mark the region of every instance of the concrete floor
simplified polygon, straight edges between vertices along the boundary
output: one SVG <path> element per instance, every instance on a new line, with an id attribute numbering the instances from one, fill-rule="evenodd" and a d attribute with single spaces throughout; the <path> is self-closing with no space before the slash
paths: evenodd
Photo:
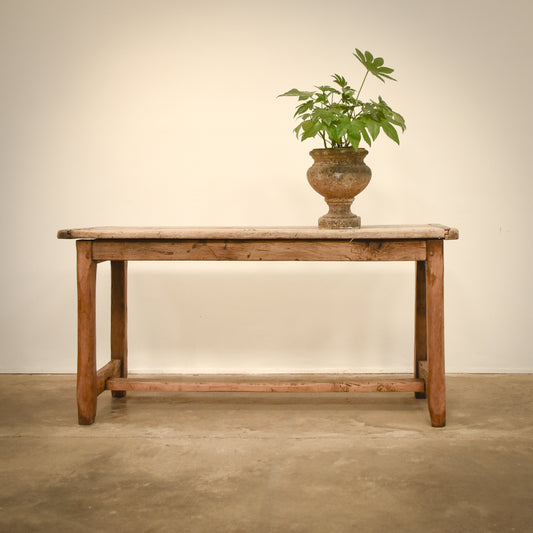
<path id="1" fill-rule="evenodd" d="M 126 399 L 112 399 L 107 391 L 100 397 L 96 425 L 85 427 L 76 425 L 75 376 L 0 375 L 0 531 L 11 532 L 117 532 L 345 532 L 533 532 L 533 375 L 465 375 L 448 377 L 448 426 L 439 430 L 430 427 L 425 402 L 403 393 L 387 394 L 180 394 L 130 393 Z"/>

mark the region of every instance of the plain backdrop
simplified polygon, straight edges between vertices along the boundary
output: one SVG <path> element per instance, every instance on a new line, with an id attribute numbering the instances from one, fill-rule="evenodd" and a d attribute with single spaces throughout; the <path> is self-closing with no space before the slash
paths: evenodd
<path id="1" fill-rule="evenodd" d="M 357 198 L 353 208 L 366 224 L 440 223 L 460 228 L 460 240 L 445 242 L 446 369 L 450 372 L 531 372 L 532 226 L 531 66 L 533 4 L 528 0 L 448 0 L 298 1 L 62 0 L 0 0 L 0 162 L 2 226 L 0 372 L 75 372 L 76 359 L 75 242 L 56 240 L 60 228 L 106 225 L 315 225 L 327 206 L 305 181 L 315 141 L 301 142 L 293 135 L 294 100 L 275 97 L 290 88 L 309 89 L 339 72 L 357 87 L 364 72 L 351 53 L 357 47 L 383 57 L 399 81 L 385 84 L 370 78 L 361 97 L 382 97 L 406 118 L 408 128 L 399 146 L 380 136 L 366 159 L 374 174 L 369 187 Z M 130 369 L 134 371 L 223 372 L 411 371 L 413 365 L 414 263 L 134 263 L 130 265 L 129 292 Z M 100 365 L 109 357 L 109 264 L 101 264 L 98 281 L 98 345 Z"/>

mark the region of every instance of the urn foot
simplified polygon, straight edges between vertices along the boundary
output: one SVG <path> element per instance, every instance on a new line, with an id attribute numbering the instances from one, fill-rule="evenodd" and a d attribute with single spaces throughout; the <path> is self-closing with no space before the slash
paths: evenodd
<path id="1" fill-rule="evenodd" d="M 329 212 L 318 219 L 318 224 L 319 228 L 335 229 L 348 228 L 359 228 L 361 225 L 361 218 L 358 216 L 352 213 L 350 208 L 354 198 L 345 198 L 337 199 L 325 198 L 329 206 Z"/>
<path id="2" fill-rule="evenodd" d="M 354 228 L 359 228 L 361 225 L 361 218 L 355 214 L 350 217 L 342 218 L 335 217 L 326 214 L 319 218 L 318 223 L 318 228 L 331 229 Z"/>

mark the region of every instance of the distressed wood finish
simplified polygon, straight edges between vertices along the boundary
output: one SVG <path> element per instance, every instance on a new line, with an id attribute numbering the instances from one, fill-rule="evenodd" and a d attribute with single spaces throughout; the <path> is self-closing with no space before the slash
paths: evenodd
<path id="1" fill-rule="evenodd" d="M 109 390 L 116 391 L 174 392 L 247 392 L 303 393 L 374 392 L 423 392 L 425 388 L 423 379 L 408 378 L 384 379 L 329 382 L 277 382 L 273 381 L 263 382 L 202 382 L 168 381 L 126 378 L 128 379 L 111 379 L 107 381 L 106 386 Z"/>
<path id="2" fill-rule="evenodd" d="M 417 372 L 420 380 L 421 379 L 425 381 L 423 382 L 426 382 L 428 377 L 428 362 L 429 361 L 425 360 L 423 361 L 419 361 L 418 363 Z"/>
<path id="3" fill-rule="evenodd" d="M 96 340 L 96 304 L 95 300 L 96 294 L 96 264 L 92 258 L 92 241 L 77 241 L 77 279 L 78 301 L 78 357 L 77 390 L 78 416 L 79 424 L 86 425 L 92 424 L 95 419 L 97 403 Z"/>
<path id="4" fill-rule="evenodd" d="M 426 312 L 426 265 L 425 261 L 416 261 L 415 302 L 415 322 L 414 327 L 415 331 L 414 346 L 414 367 L 415 377 L 421 377 L 419 374 L 420 362 L 427 360 L 427 335 Z M 426 399 L 426 392 L 415 392 L 415 397 L 419 399 Z"/>
<path id="5" fill-rule="evenodd" d="M 322 229 L 315 227 L 101 227 L 59 230 L 58 239 L 148 239 L 152 240 L 167 239 L 218 239 L 247 240 L 254 239 L 267 240 L 288 239 L 292 240 L 311 239 L 327 240 L 404 239 L 458 239 L 457 229 L 438 224 L 427 224 L 423 225 L 387 225 L 363 226 L 359 228 L 339 229 Z"/>
<path id="6" fill-rule="evenodd" d="M 129 391 L 226 392 L 414 392 L 417 398 L 427 397 L 431 423 L 435 427 L 445 426 L 446 413 L 444 361 L 443 284 L 443 240 L 459 238 L 457 229 L 439 225 L 417 226 L 372 226 L 355 229 L 331 230 L 308 228 L 92 228 L 59 231 L 58 238 L 76 238 L 77 242 L 78 330 L 78 367 L 77 386 L 78 418 L 80 424 L 92 424 L 96 418 L 97 394 L 110 389 L 114 397 L 121 397 Z M 219 261 L 416 261 L 414 378 L 353 379 L 349 377 L 330 379 L 326 376 L 314 380 L 286 381 L 257 379 L 246 382 L 223 380 L 200 381 L 195 379 L 176 381 L 128 378 L 127 313 L 127 260 Z M 97 262 L 111 261 L 111 361 L 96 371 L 96 344 L 95 307 Z"/>
<path id="7" fill-rule="evenodd" d="M 119 363 L 119 377 L 127 377 L 127 282 L 127 263 L 124 261 L 111 261 L 111 359 Z M 112 395 L 115 397 L 124 397 L 125 391 L 113 391 Z"/>
<path id="8" fill-rule="evenodd" d="M 121 364 L 120 360 L 113 359 L 97 371 L 97 395 L 101 394 L 106 388 L 106 382 L 111 378 L 116 377 L 116 378 L 120 377 Z"/>
<path id="9" fill-rule="evenodd" d="M 157 260 L 248 261 L 392 261 L 425 260 L 426 256 L 425 241 L 406 240 L 402 241 L 352 241 L 264 240 L 229 241 L 223 240 L 148 241 L 96 240 L 93 246 L 93 257 L 97 260 L 130 261 Z"/>
<path id="10" fill-rule="evenodd" d="M 445 425 L 446 417 L 444 350 L 444 333 L 443 284 L 444 269 L 443 260 L 443 243 L 439 240 L 430 240 L 428 244 L 428 256 L 426 264 L 426 304 L 427 338 L 428 376 L 426 386 L 426 391 L 428 398 L 428 405 L 432 426 L 441 427 Z"/>

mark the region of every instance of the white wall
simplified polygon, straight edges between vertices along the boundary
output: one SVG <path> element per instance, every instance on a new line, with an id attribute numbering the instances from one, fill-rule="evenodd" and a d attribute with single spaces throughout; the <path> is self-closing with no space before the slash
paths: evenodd
<path id="1" fill-rule="evenodd" d="M 374 179 L 354 205 L 364 224 L 441 223 L 460 228 L 461 239 L 445 243 L 447 369 L 451 372 L 533 372 L 531 352 L 531 159 L 532 5 L 530 1 L 452 0 L 445 2 L 413 0 L 335 1 L 249 1 L 0 0 L 1 211 L 2 237 L 0 372 L 71 372 L 75 370 L 76 314 L 74 243 L 54 238 L 59 228 L 99 225 L 313 225 L 327 207 L 305 182 L 313 141 L 301 143 L 292 135 L 293 100 L 274 98 L 291 87 L 309 88 L 338 71 L 357 85 L 362 71 L 351 55 L 355 47 L 371 50 L 396 69 L 398 84 L 367 83 L 366 97 L 379 93 L 407 118 L 408 128 L 398 147 L 383 137 L 367 157 Z M 130 265 L 130 367 L 139 371 L 408 371 L 412 368 L 413 264 L 137 263 Z M 101 363 L 107 358 L 109 266 L 99 266 L 99 346 Z"/>

